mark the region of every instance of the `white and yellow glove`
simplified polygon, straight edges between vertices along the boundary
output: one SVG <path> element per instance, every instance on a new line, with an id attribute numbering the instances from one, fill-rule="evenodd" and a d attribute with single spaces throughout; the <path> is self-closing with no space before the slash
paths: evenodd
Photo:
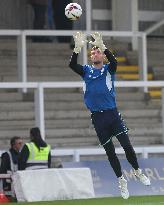
<path id="1" fill-rule="evenodd" d="M 73 35 L 74 40 L 75 44 L 75 46 L 73 51 L 78 54 L 79 53 L 81 52 L 81 49 L 87 41 L 86 39 L 86 35 L 81 32 L 77 32 L 77 33 Z"/>
<path id="2" fill-rule="evenodd" d="M 100 48 L 101 51 L 104 52 L 106 48 L 106 47 L 103 42 L 102 37 L 102 35 L 98 32 L 94 32 L 94 33 L 90 35 L 93 37 L 94 41 L 90 41 L 89 43 L 95 46 Z"/>

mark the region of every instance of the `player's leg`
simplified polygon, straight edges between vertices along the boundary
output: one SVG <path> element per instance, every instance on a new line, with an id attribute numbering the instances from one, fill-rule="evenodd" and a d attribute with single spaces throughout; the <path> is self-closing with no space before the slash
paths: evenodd
<path id="1" fill-rule="evenodd" d="M 126 157 L 128 161 L 132 166 L 133 167 L 135 176 L 145 185 L 150 185 L 150 181 L 148 177 L 147 176 L 143 174 L 141 169 L 139 169 L 139 165 L 137 159 L 136 154 L 130 141 L 127 132 L 126 125 L 125 127 L 123 120 L 122 122 L 121 116 L 119 120 L 119 118 L 114 121 L 113 126 L 114 127 L 113 130 L 115 134 L 116 137 L 120 143 L 124 150 L 126 155 Z"/>
<path id="2" fill-rule="evenodd" d="M 127 133 L 128 131 L 128 129 L 125 124 L 124 121 L 121 116 L 116 109 L 115 115 L 115 119 L 112 123 L 112 134 L 117 138 L 124 150 L 126 155 L 126 157 L 128 161 L 132 166 L 133 168 L 137 170 L 139 167 L 136 155 L 134 150 L 131 144 Z"/>
<path id="3" fill-rule="evenodd" d="M 118 179 L 120 191 L 121 191 L 121 195 L 124 199 L 128 199 L 129 197 L 129 192 L 127 186 L 127 180 L 123 177 L 121 169 L 121 166 L 118 158 L 115 152 L 115 148 L 112 141 L 109 142 L 103 146 L 105 150 L 108 157 L 108 159 Z"/>
<path id="4" fill-rule="evenodd" d="M 104 148 L 108 157 L 108 159 L 118 179 L 122 197 L 125 199 L 126 199 L 129 197 L 129 193 L 127 187 L 127 182 L 124 178 L 122 174 L 120 163 L 118 158 L 115 152 L 115 149 L 111 138 L 110 131 L 110 126 L 107 126 L 108 119 L 106 119 L 107 115 L 104 113 L 94 113 L 96 114 L 92 114 L 91 119 L 92 117 L 92 122 L 94 126 L 96 132 L 99 139 L 100 143 Z"/>
<path id="5" fill-rule="evenodd" d="M 121 166 L 118 158 L 115 152 L 115 149 L 112 141 L 110 141 L 110 142 L 106 144 L 103 146 L 105 150 L 109 161 L 111 166 L 113 169 L 115 173 L 118 178 L 122 176 Z"/>
<path id="6" fill-rule="evenodd" d="M 95 130 L 100 142 L 100 145 L 104 147 L 105 150 L 108 157 L 108 159 L 117 177 L 121 177 L 122 175 L 120 163 L 117 156 L 115 152 L 115 150 L 111 137 L 112 137 L 110 133 L 110 128 L 107 124 L 108 120 L 107 117 L 108 116 L 104 113 L 97 112 L 91 115 L 93 125 L 94 125 Z"/>
<path id="7" fill-rule="evenodd" d="M 117 138 L 119 141 L 125 152 L 126 156 L 126 157 L 128 161 L 132 166 L 134 169 L 134 173 L 137 178 L 145 185 L 149 185 L 151 184 L 149 179 L 146 175 L 142 173 L 142 171 L 139 167 L 136 155 L 134 150 L 130 142 L 128 135 L 125 133 L 123 133 L 119 135 L 118 134 Z"/>
<path id="8" fill-rule="evenodd" d="M 131 144 L 130 139 L 129 141 L 129 137 L 127 133 L 123 133 L 121 134 L 117 136 L 116 136 L 118 140 L 123 148 L 125 152 L 126 157 L 128 161 L 132 166 L 136 171 L 139 167 L 137 159 L 136 154 L 132 145 Z"/>

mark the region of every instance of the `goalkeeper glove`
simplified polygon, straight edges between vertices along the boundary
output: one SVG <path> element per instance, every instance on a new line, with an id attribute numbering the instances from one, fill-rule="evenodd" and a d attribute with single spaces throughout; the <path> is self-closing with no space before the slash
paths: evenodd
<path id="1" fill-rule="evenodd" d="M 74 40 L 75 44 L 75 46 L 73 51 L 78 54 L 79 53 L 81 52 L 81 49 L 87 41 L 86 39 L 86 35 L 81 32 L 77 32 L 77 33 L 73 35 Z"/>
<path id="2" fill-rule="evenodd" d="M 100 49 L 103 53 L 105 50 L 106 49 L 107 49 L 103 42 L 102 37 L 102 36 L 99 32 L 95 32 L 92 34 L 91 35 L 94 39 L 94 41 L 90 41 L 89 43 L 95 46 L 100 48 Z"/>

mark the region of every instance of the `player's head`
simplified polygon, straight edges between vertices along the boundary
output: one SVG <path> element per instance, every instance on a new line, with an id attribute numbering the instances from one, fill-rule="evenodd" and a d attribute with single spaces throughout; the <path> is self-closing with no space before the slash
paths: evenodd
<path id="1" fill-rule="evenodd" d="M 91 54 L 90 52 L 91 56 L 90 55 L 91 59 L 91 60 L 94 65 L 96 65 L 103 64 L 103 63 L 105 56 L 105 55 L 98 47 L 94 46 L 91 50 Z"/>

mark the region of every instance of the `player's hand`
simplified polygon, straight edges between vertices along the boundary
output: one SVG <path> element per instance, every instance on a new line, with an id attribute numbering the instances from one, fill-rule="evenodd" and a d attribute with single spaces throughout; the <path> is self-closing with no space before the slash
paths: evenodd
<path id="1" fill-rule="evenodd" d="M 90 35 L 93 37 L 94 41 L 90 41 L 89 43 L 95 46 L 100 48 L 101 51 L 104 52 L 106 48 L 106 47 L 103 42 L 102 37 L 102 35 L 98 32 L 94 32 L 94 33 Z"/>
<path id="2" fill-rule="evenodd" d="M 77 33 L 73 35 L 74 40 L 75 44 L 74 52 L 76 53 L 80 53 L 81 51 L 81 49 L 87 41 L 86 39 L 86 35 L 85 34 L 81 32 L 77 32 Z"/>

